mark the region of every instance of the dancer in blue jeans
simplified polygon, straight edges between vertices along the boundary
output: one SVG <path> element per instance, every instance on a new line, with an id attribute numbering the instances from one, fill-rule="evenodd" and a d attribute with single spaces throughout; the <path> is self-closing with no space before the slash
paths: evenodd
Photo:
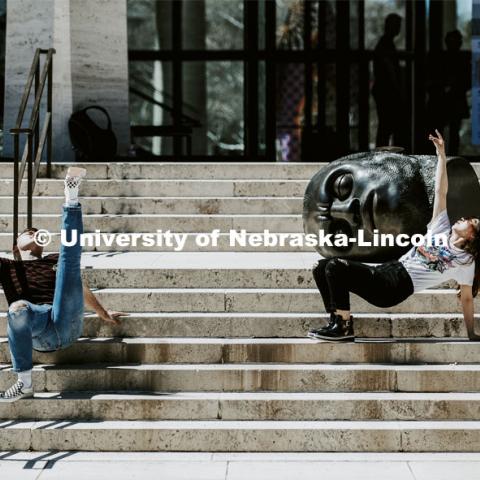
<path id="1" fill-rule="evenodd" d="M 82 249 L 79 240 L 73 246 L 61 246 L 59 255 L 55 254 L 42 257 L 43 249 L 35 241 L 35 229 L 28 229 L 17 238 L 16 260 L 0 258 L 0 280 L 9 304 L 7 332 L 13 367 L 18 376 L 16 383 L 0 395 L 0 401 L 10 402 L 33 396 L 32 373 L 32 349 L 43 352 L 49 352 L 68 347 L 80 337 L 83 329 L 84 307 L 94 310 L 103 321 L 116 324 L 125 313 L 105 310 L 87 286 L 82 283 L 80 265 Z M 78 188 L 87 170 L 77 167 L 70 167 L 65 178 L 65 203 L 63 207 L 62 230 L 66 231 L 66 240 L 70 243 L 72 231 L 78 230 L 78 240 L 83 232 L 82 210 L 78 198 Z"/>

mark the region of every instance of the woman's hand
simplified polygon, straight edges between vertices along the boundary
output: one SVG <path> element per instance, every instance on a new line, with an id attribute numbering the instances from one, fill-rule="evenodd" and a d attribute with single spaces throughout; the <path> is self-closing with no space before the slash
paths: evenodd
<path id="1" fill-rule="evenodd" d="M 443 138 L 439 131 L 436 129 L 435 131 L 437 135 L 436 137 L 431 134 L 429 136 L 429 140 L 431 140 L 434 144 L 436 149 L 437 155 L 445 155 L 445 143 Z"/>
<path id="2" fill-rule="evenodd" d="M 115 311 L 107 310 L 109 311 L 105 311 L 103 315 L 101 315 L 101 319 L 106 322 L 118 325 L 122 322 L 120 322 L 120 317 L 129 316 L 129 313 Z"/>

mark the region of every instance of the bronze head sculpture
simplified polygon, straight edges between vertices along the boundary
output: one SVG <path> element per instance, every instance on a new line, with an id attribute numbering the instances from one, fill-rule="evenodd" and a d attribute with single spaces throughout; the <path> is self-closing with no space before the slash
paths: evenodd
<path id="1" fill-rule="evenodd" d="M 388 152 L 366 152 L 346 156 L 331 162 L 314 175 L 307 186 L 304 197 L 303 218 L 305 233 L 318 234 L 319 230 L 332 234 L 343 233 L 350 237 L 358 237 L 358 230 L 363 229 L 363 236 L 366 241 L 372 240 L 375 229 L 378 234 L 389 233 L 396 235 L 402 233 L 410 236 L 416 233 L 425 234 L 432 215 L 435 185 L 436 156 L 410 155 Z M 480 216 L 480 187 L 474 169 L 465 159 L 458 157 L 448 159 L 447 167 L 449 186 L 447 201 L 447 211 L 452 224 L 462 216 Z M 359 246 L 354 242 L 345 247 L 331 246 L 326 245 L 317 247 L 317 251 L 324 257 L 338 256 L 366 262 L 380 262 L 396 259 L 412 246 Z"/>

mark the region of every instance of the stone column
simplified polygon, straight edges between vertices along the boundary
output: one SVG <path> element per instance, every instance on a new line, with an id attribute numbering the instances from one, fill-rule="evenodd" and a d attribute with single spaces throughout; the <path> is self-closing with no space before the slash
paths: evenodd
<path id="1" fill-rule="evenodd" d="M 54 65 L 54 100 L 53 107 L 54 161 L 70 161 L 74 159 L 68 133 L 68 119 L 72 112 L 89 105 L 101 105 L 109 111 L 118 142 L 118 154 L 125 154 L 130 143 L 128 91 L 127 19 L 126 0 L 16 0 L 7 2 L 6 82 L 5 111 L 4 123 L 6 131 L 13 126 L 35 48 L 55 48 Z M 12 155 L 12 144 L 7 135 L 3 154 Z M 103 126 L 104 122 L 100 115 L 95 117 Z"/>
<path id="2" fill-rule="evenodd" d="M 4 156 L 13 156 L 13 142 L 9 131 L 15 124 L 21 99 L 36 47 L 47 48 L 53 47 L 53 10 L 54 0 L 8 0 L 7 5 L 7 14 L 5 60 L 5 92 L 4 115 Z M 26 110 L 24 126 L 26 127 L 29 116 L 29 109 Z"/>

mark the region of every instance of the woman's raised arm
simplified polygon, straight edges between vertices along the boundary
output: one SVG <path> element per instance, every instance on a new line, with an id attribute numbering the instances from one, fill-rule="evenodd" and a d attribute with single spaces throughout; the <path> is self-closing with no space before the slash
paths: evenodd
<path id="1" fill-rule="evenodd" d="M 434 143 L 438 159 L 435 180 L 435 191 L 432 221 L 435 219 L 438 214 L 446 208 L 446 201 L 448 189 L 448 181 L 446 165 L 445 143 L 443 138 L 438 130 L 435 130 L 437 136 L 429 135 L 429 139 Z"/>

